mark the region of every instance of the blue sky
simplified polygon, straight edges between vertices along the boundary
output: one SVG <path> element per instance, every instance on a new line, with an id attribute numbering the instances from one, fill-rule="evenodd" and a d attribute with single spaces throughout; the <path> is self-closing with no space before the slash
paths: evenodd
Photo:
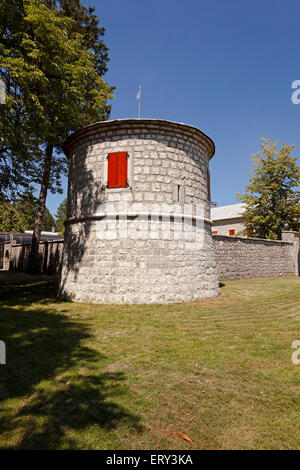
<path id="1" fill-rule="evenodd" d="M 236 203 L 235 192 L 241 192 L 248 179 L 251 154 L 258 150 L 260 136 L 296 145 L 296 156 L 300 150 L 300 106 L 291 103 L 291 83 L 300 78 L 300 30 L 299 26 L 300 4 L 295 0 L 243 0 L 180 0 L 123 0 L 95 1 L 84 2 L 88 5 L 94 5 L 101 24 L 107 29 L 103 40 L 110 49 L 109 71 L 104 77 L 107 82 L 116 87 L 110 119 L 137 117 L 138 110 L 136 96 L 140 82 L 142 86 L 142 117 L 164 119 L 186 123 L 197 127 L 209 135 L 215 142 L 217 152 L 210 163 L 211 173 L 212 199 L 220 205 Z M 67 192 L 63 195 L 49 195 L 47 206 L 53 214 Z"/>

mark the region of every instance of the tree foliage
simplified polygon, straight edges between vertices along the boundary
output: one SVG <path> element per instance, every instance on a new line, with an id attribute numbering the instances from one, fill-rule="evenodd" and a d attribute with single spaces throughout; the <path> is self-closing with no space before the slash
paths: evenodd
<path id="1" fill-rule="evenodd" d="M 67 198 L 65 198 L 59 206 L 55 215 L 56 227 L 57 230 L 59 234 L 64 234 L 65 228 L 65 227 L 64 223 L 67 218 Z"/>
<path id="2" fill-rule="evenodd" d="M 92 122 L 105 119 L 109 116 L 110 108 L 106 101 L 111 97 L 112 88 L 103 81 L 102 76 L 107 71 L 108 50 L 101 39 L 105 29 L 98 26 L 98 20 L 91 7 L 87 9 L 77 0 L 46 1 L 38 0 L 0 0 L 0 76 L 6 84 L 7 94 L 6 105 L 0 105 L 0 177 L 1 189 L 10 199 L 16 197 L 24 190 L 31 189 L 33 183 L 40 184 L 43 178 L 47 146 L 52 149 L 52 161 L 47 185 L 52 192 L 61 191 L 61 183 L 60 176 L 67 170 L 67 163 L 62 151 L 62 145 L 68 134 Z"/>
<path id="3" fill-rule="evenodd" d="M 23 232 L 26 230 L 33 230 L 35 219 L 35 214 L 38 201 L 31 193 L 26 193 L 14 202 L 9 201 L 9 200 L 2 198 L 0 204 L 0 231 L 11 232 Z M 46 206 L 43 220 L 42 229 L 44 231 L 52 231 L 52 227 L 56 230 L 56 221 Z"/>
<path id="4" fill-rule="evenodd" d="M 256 154 L 251 157 L 255 166 L 251 170 L 249 183 L 245 188 L 246 190 L 244 194 L 237 194 L 238 199 L 245 204 L 245 210 L 244 215 L 247 221 L 245 230 L 245 234 L 253 230 L 255 237 L 275 239 L 281 239 L 281 234 L 282 230 L 293 230 L 298 231 L 300 227 L 300 194 L 297 188 L 300 182 L 300 169 L 297 163 L 297 157 L 292 156 L 295 147 L 286 143 L 279 149 L 277 149 L 278 141 L 273 142 L 267 138 L 261 138 L 261 150 Z"/>
<path id="5" fill-rule="evenodd" d="M 21 212 L 19 212 L 15 206 L 9 201 L 5 199 L 1 198 L 0 203 L 0 231 L 7 232 L 22 232 L 25 230 L 25 226 L 24 219 Z"/>
<path id="6" fill-rule="evenodd" d="M 30 80 L 23 90 L 22 84 L 26 81 L 21 71 L 19 78 L 16 70 L 10 69 L 13 62 L 21 58 L 22 49 L 21 42 L 21 37 L 24 31 L 24 12 L 23 1 L 13 0 L 9 2 L 5 0 L 0 0 L 0 77 L 6 85 L 6 103 L 0 105 L 0 196 L 12 200 L 19 196 L 22 192 L 32 189 L 32 184 L 35 180 L 37 166 L 42 154 L 40 147 L 42 141 L 34 133 L 31 118 L 33 113 L 29 112 L 28 99 L 26 95 L 26 89 L 31 82 Z"/>
<path id="7" fill-rule="evenodd" d="M 40 194 L 35 219 L 31 258 L 36 257 L 45 208 L 48 189 L 61 192 L 61 175 L 67 171 L 67 162 L 62 152 L 63 142 L 70 133 L 93 122 L 108 119 L 111 106 L 106 103 L 112 96 L 112 88 L 101 77 L 106 71 L 107 57 L 107 49 L 101 39 L 105 29 L 98 27 L 98 20 L 93 9 L 82 6 L 80 0 L 1 0 L 0 27 L 0 76 L 7 85 L 7 105 L 0 107 L 1 118 L 0 135 L 0 181 L 7 197 L 17 198 L 22 190 L 31 190 L 34 183 L 40 184 Z"/>
<path id="8" fill-rule="evenodd" d="M 25 193 L 20 198 L 15 201 L 14 206 L 18 212 L 22 215 L 24 223 L 24 230 L 33 230 L 35 221 L 36 208 L 38 204 L 38 199 L 30 193 Z M 42 226 L 42 231 L 52 231 L 52 227 L 56 230 L 56 223 L 54 218 L 47 207 L 45 209 Z"/>

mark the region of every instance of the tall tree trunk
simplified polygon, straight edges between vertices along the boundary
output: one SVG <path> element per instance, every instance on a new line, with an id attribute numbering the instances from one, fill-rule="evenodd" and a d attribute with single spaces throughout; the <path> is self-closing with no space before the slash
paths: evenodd
<path id="1" fill-rule="evenodd" d="M 39 248 L 40 238 L 44 213 L 45 211 L 47 194 L 49 183 L 53 152 L 53 145 L 47 144 L 45 153 L 44 168 L 42 181 L 38 203 L 38 205 L 35 216 L 35 222 L 33 231 L 31 248 L 27 271 L 33 274 L 39 274 L 41 271 L 41 262 L 39 258 Z"/>

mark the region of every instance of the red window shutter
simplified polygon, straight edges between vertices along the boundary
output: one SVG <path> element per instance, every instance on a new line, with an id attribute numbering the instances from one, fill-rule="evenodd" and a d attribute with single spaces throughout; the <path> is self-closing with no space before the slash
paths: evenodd
<path id="1" fill-rule="evenodd" d="M 230 237 L 231 236 L 235 235 L 235 229 L 230 229 L 229 232 Z"/>
<path id="2" fill-rule="evenodd" d="M 127 187 L 127 152 L 115 152 L 108 155 L 108 188 L 123 188 Z"/>

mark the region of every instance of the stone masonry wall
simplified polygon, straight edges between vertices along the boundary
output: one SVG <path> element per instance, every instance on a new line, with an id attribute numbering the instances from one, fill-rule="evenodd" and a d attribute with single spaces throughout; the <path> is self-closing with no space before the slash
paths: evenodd
<path id="1" fill-rule="evenodd" d="M 114 276 L 111 277 L 111 267 L 112 255 L 116 270 L 125 280 L 129 275 L 134 276 L 134 272 L 130 270 L 132 258 L 130 251 L 134 245 L 137 250 L 138 264 L 144 268 L 142 276 L 140 271 L 136 276 L 136 281 L 144 291 L 144 300 L 146 304 L 153 289 L 161 290 L 157 283 L 155 274 L 160 271 L 166 277 L 165 290 L 177 289 L 177 301 L 183 300 L 185 290 L 190 290 L 191 286 L 182 284 L 181 280 L 187 269 L 185 256 L 186 252 L 182 243 L 177 241 L 152 244 L 146 248 L 143 241 L 133 243 L 128 240 L 120 251 L 120 241 L 112 240 L 109 248 L 107 244 L 98 240 L 88 248 L 82 260 L 81 266 L 73 278 L 75 283 L 77 278 L 81 279 L 80 288 L 82 298 L 88 301 L 100 279 L 105 279 L 102 291 L 97 293 L 97 299 L 99 303 L 105 302 L 107 297 L 111 299 L 111 293 L 114 289 Z M 221 236 L 213 235 L 213 245 L 219 278 L 226 279 L 248 278 L 287 275 L 292 274 L 299 275 L 300 260 L 299 255 L 300 233 L 294 232 L 283 232 L 281 241 Z M 40 243 L 41 273 L 50 274 L 59 273 L 62 261 L 63 241 Z M 12 244 L 8 242 L 3 244 L 5 257 L 3 270 L 25 271 L 31 245 Z M 209 288 L 201 278 L 197 266 L 201 265 L 203 269 L 215 270 L 213 262 L 209 265 L 207 261 L 198 254 L 197 259 L 191 251 L 190 256 L 190 264 L 194 263 L 194 273 L 196 281 L 193 285 L 197 296 L 197 282 L 202 289 Z M 94 258 L 95 249 L 99 254 L 100 266 L 90 275 L 90 265 Z M 164 252 L 168 254 L 170 250 L 174 252 L 174 265 L 165 263 Z M 90 227 L 86 234 L 97 240 L 96 230 L 97 223 Z M 125 283 L 122 295 L 125 301 L 128 293 Z M 178 252 L 182 252 L 182 260 L 178 265 Z M 177 275 L 174 282 L 174 269 Z"/>
<path id="2" fill-rule="evenodd" d="M 199 130 L 180 124 L 154 120 L 121 120 L 92 125 L 75 134 L 67 141 L 66 149 L 69 159 L 69 200 L 63 265 L 60 286 L 61 296 L 84 302 L 119 303 L 163 303 L 184 301 L 216 296 L 219 290 L 213 252 L 209 218 L 210 212 L 207 181 L 208 164 L 214 150 L 213 143 Z M 118 236 L 108 239 L 106 235 L 112 222 L 101 217 L 108 203 L 125 202 L 142 206 L 141 212 L 151 210 L 153 204 L 175 204 L 181 208 L 186 204 L 195 209 L 198 204 L 203 206 L 203 228 L 203 246 L 197 250 L 187 250 L 186 240 L 176 240 L 174 233 L 175 224 L 182 224 L 176 220 L 172 222 L 169 236 L 162 235 L 163 221 L 158 219 L 158 236 L 149 236 L 145 227 L 149 221 L 133 218 L 127 222 L 128 232 L 138 231 L 138 236 L 122 239 Z M 112 152 L 128 152 L 128 188 L 107 189 L 107 155 Z M 191 223 L 190 232 L 196 231 Z"/>
<path id="3" fill-rule="evenodd" d="M 176 186 L 181 185 L 182 189 L 180 203 L 191 204 L 203 203 L 205 207 L 205 216 L 210 217 L 210 208 L 208 200 L 207 175 L 209 157 L 206 143 L 204 137 L 202 142 L 182 133 L 179 124 L 177 130 L 171 129 L 167 126 L 159 128 L 146 124 L 135 127 L 120 121 L 116 126 L 104 127 L 100 122 L 99 131 L 91 135 L 87 133 L 75 141 L 69 151 L 69 195 L 68 218 L 75 218 L 94 213 L 100 209 L 103 203 L 122 199 L 146 204 L 165 203 L 171 204 L 177 201 L 175 197 Z M 119 189 L 106 189 L 107 159 L 108 152 L 119 152 L 126 151 L 129 155 L 129 188 Z"/>
<path id="4" fill-rule="evenodd" d="M 297 262 L 298 256 L 297 240 L 299 240 L 298 235 L 293 232 L 287 232 L 290 241 L 278 241 L 250 238 L 246 238 L 230 236 L 213 235 L 213 242 L 218 274 L 220 279 L 256 278 L 257 277 L 276 276 L 294 274 L 298 275 L 299 271 Z"/>
<path id="5" fill-rule="evenodd" d="M 210 234 L 207 229 L 204 242 L 207 248 L 200 250 L 187 250 L 184 241 L 180 240 L 143 239 L 133 240 L 121 240 L 117 239 L 105 240 L 97 238 L 98 220 L 90 224 L 84 249 L 79 264 L 75 249 L 69 252 L 75 253 L 74 260 L 68 259 L 73 269 L 67 269 L 64 262 L 62 270 L 61 290 L 67 289 L 67 297 L 77 301 L 101 303 L 156 303 L 179 302 L 198 299 L 218 295 L 218 283 L 216 275 L 216 269 L 213 257 L 208 257 L 206 252 L 212 252 L 212 242 Z M 68 256 L 68 239 L 70 248 L 76 238 L 74 230 L 79 230 L 79 240 L 82 227 L 69 226 L 73 234 L 66 239 L 65 256 Z"/>
<path id="6" fill-rule="evenodd" d="M 65 240 L 59 291 L 60 297 L 82 302 L 107 303 L 163 303 L 189 301 L 216 296 L 219 291 L 218 278 L 230 279 L 295 273 L 294 244 L 288 241 L 277 242 L 233 237 L 211 236 L 210 205 L 208 194 L 208 174 L 209 160 L 215 151 L 212 141 L 199 130 L 182 124 L 159 120 L 139 120 L 129 119 L 96 123 L 82 129 L 69 137 L 65 144 L 65 152 L 69 159 L 68 218 L 66 223 Z M 176 214 L 188 204 L 193 213 L 200 205 L 204 212 L 197 218 L 202 221 L 203 243 L 190 250 L 190 240 L 197 232 L 197 219 L 193 216 L 184 238 L 177 238 L 178 231 L 174 230 L 185 223 L 181 218 L 172 217 L 170 233 L 165 234 L 163 217 L 158 217 L 156 224 L 158 229 L 149 235 L 149 213 L 155 204 L 177 205 Z M 108 154 L 114 152 L 128 152 L 128 187 L 109 189 L 107 185 Z M 125 222 L 127 237 L 120 236 L 120 232 L 112 230 L 113 225 L 119 223 L 123 213 L 120 208 L 122 204 L 130 204 L 135 210 Z"/>

